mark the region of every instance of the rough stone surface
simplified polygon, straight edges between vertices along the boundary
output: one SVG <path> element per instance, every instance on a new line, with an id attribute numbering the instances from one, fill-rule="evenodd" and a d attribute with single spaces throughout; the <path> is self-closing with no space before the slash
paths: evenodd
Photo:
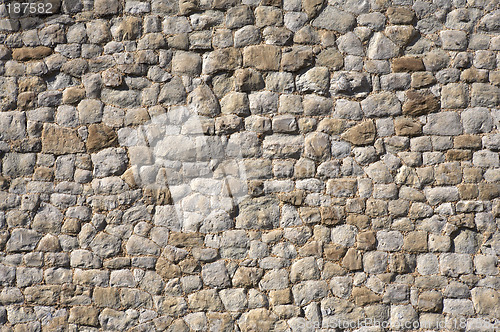
<path id="1" fill-rule="evenodd" d="M 500 316 L 500 300 L 498 276 L 500 197 L 500 13 L 497 0 L 242 0 L 92 0 L 50 0 L 54 13 L 19 15 L 2 11 L 0 37 L 0 331 L 242 331 L 496 331 Z M 381 326 L 358 326 L 370 321 Z"/>

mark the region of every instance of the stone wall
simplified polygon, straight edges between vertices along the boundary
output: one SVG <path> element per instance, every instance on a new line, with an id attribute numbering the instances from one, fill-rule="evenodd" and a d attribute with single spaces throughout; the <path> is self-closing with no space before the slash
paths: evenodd
<path id="1" fill-rule="evenodd" d="M 12 2 L 0 10 L 0 331 L 312 331 L 321 326 L 330 331 L 438 330 L 459 331 L 493 331 L 500 328 L 500 279 L 498 274 L 500 199 L 500 10 L 496 0 L 64 0 L 49 0 L 53 14 L 16 15 Z M 381 327 L 361 327 L 369 318 Z"/>

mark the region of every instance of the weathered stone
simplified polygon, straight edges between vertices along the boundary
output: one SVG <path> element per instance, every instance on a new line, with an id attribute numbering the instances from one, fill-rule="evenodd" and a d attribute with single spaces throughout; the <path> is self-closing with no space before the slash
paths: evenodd
<path id="1" fill-rule="evenodd" d="M 424 65 L 421 59 L 420 58 L 410 57 L 401 57 L 393 60 L 392 64 L 392 68 L 394 72 L 407 72 L 424 71 L 425 69 Z"/>
<path id="2" fill-rule="evenodd" d="M 191 109 L 198 114 L 203 116 L 207 116 L 214 117 L 220 113 L 220 107 L 219 103 L 217 99 L 209 87 L 205 85 L 201 85 L 188 95 L 188 104 Z"/>
<path id="3" fill-rule="evenodd" d="M 249 46 L 244 49 L 243 56 L 243 66 L 253 67 L 259 70 L 279 70 L 279 66 L 281 57 L 281 53 L 278 47 L 271 45 L 260 45 L 258 46 Z"/>
<path id="4" fill-rule="evenodd" d="M 312 20 L 312 26 L 323 29 L 332 30 L 343 34 L 350 30 L 354 27 L 355 23 L 355 19 L 353 15 L 349 13 L 339 10 L 332 6 L 326 6 L 321 12 L 316 19 Z M 321 7 L 321 5 L 317 5 L 317 2 L 306 1 L 306 7 L 311 14 L 311 15 L 315 12 L 317 7 Z"/>
<path id="5" fill-rule="evenodd" d="M 376 94 L 372 94 L 361 102 L 361 106 L 366 117 L 380 117 L 397 115 L 401 114 L 401 103 L 397 98 L 394 93 L 388 92 L 381 92 Z"/>
<path id="6" fill-rule="evenodd" d="M 440 102 L 432 93 L 428 92 L 420 92 L 412 90 L 408 90 L 406 94 L 407 99 L 403 105 L 402 112 L 403 110 L 403 114 L 413 116 L 419 116 L 438 111 L 440 108 Z"/>
<path id="7" fill-rule="evenodd" d="M 19 61 L 25 61 L 42 59 L 46 57 L 52 53 L 52 49 L 50 47 L 42 46 L 38 46 L 36 47 L 27 47 L 17 48 L 12 50 L 12 59 Z"/>
<path id="8" fill-rule="evenodd" d="M 94 166 L 93 172 L 96 177 L 104 177 L 112 175 L 121 175 L 125 171 L 127 166 L 128 160 L 125 150 L 118 148 L 107 148 L 91 155 Z"/>
<path id="9" fill-rule="evenodd" d="M 373 143 L 375 139 L 376 133 L 376 129 L 373 121 L 365 121 L 352 127 L 342 134 L 341 137 L 347 141 L 355 145 L 365 145 Z"/>
<path id="10" fill-rule="evenodd" d="M 399 54 L 399 47 L 381 33 L 377 31 L 371 39 L 368 47 L 367 54 L 370 59 L 380 60 L 389 59 L 395 57 Z"/>
<path id="11" fill-rule="evenodd" d="M 68 321 L 73 324 L 78 324 L 88 326 L 98 326 L 99 323 L 98 318 L 99 313 L 98 309 L 92 307 L 78 306 L 74 306 L 70 310 Z"/>

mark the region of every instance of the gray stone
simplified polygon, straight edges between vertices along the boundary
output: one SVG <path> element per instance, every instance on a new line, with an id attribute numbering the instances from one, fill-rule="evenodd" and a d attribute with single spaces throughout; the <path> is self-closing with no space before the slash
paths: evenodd
<path id="1" fill-rule="evenodd" d="M 316 19 L 312 20 L 312 26 L 323 29 L 332 30 L 343 34 L 353 29 L 355 23 L 355 19 L 353 15 L 349 13 L 336 9 L 332 6 L 326 6 Z"/>
<path id="2" fill-rule="evenodd" d="M 377 31 L 371 39 L 368 47 L 367 54 L 370 59 L 379 60 L 389 59 L 397 56 L 399 52 L 399 47 L 381 33 Z"/>
<path id="3" fill-rule="evenodd" d="M 222 261 L 211 263 L 203 266 L 201 274 L 203 282 L 206 286 L 216 288 L 227 288 L 231 283 L 226 267 L 225 263 Z"/>
<path id="4" fill-rule="evenodd" d="M 375 94 L 371 95 L 365 99 L 361 102 L 361 106 L 366 117 L 380 117 L 397 115 L 401 114 L 401 104 L 395 94 L 390 92 L 382 92 Z"/>
<path id="5" fill-rule="evenodd" d="M 427 119 L 427 123 L 424 125 L 423 130 L 424 134 L 433 135 L 460 135 L 462 132 L 462 125 L 460 121 L 460 117 L 458 113 L 452 112 L 441 112 L 437 113 L 428 115 Z"/>
<path id="6" fill-rule="evenodd" d="M 94 166 L 94 171 L 93 169 L 94 176 L 99 177 L 104 177 L 114 175 L 121 175 L 125 171 L 127 166 L 128 160 L 125 150 L 118 148 L 107 148 L 99 152 L 91 155 Z"/>
<path id="7" fill-rule="evenodd" d="M 40 239 L 41 239 L 41 235 L 37 232 L 33 230 L 25 229 L 14 229 L 12 232 L 10 237 L 6 245 L 6 250 L 9 252 L 13 252 L 32 251 L 35 247 Z"/>
<path id="8" fill-rule="evenodd" d="M 474 134 L 483 133 L 487 133 L 491 131 L 492 127 L 492 119 L 490 113 L 487 109 L 481 108 L 471 108 L 466 110 L 461 114 L 464 131 L 465 133 Z"/>
<path id="9" fill-rule="evenodd" d="M 294 301 L 296 305 L 303 306 L 315 300 L 319 300 L 323 298 L 327 295 L 328 291 L 328 285 L 325 281 L 321 281 L 309 280 L 310 281 L 305 281 L 293 286 L 292 290 Z"/>
<path id="10" fill-rule="evenodd" d="M 296 79 L 296 84 L 298 92 L 311 93 L 326 94 L 329 88 L 329 76 L 330 78 L 329 70 L 325 67 L 316 67 L 309 70 L 305 74 L 299 75 Z"/>
<path id="11" fill-rule="evenodd" d="M 26 117 L 24 113 L 20 112 L 0 112 L 0 128 L 1 130 L 0 139 L 5 140 L 12 140 L 21 139 L 26 136 Z"/>
<path id="12" fill-rule="evenodd" d="M 220 113 L 220 108 L 219 103 L 217 99 L 212 91 L 209 87 L 205 85 L 201 85 L 188 95 L 188 105 L 190 109 L 200 115 L 205 116 L 214 117 Z"/>

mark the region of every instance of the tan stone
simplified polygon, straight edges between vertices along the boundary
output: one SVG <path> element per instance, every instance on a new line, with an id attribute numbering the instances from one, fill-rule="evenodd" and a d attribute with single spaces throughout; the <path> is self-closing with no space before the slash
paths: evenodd
<path id="1" fill-rule="evenodd" d="M 359 229 L 366 229 L 370 227 L 370 220 L 368 216 L 367 215 L 357 214 L 349 214 L 346 219 L 346 223 L 349 224 L 356 226 Z"/>
<path id="2" fill-rule="evenodd" d="M 59 299 L 60 289 L 60 285 L 36 285 L 38 286 L 28 287 L 23 290 L 26 302 L 30 304 L 40 305 L 47 306 L 52 306 L 57 305 Z"/>
<path id="3" fill-rule="evenodd" d="M 117 146 L 118 142 L 118 138 L 116 134 L 113 129 L 105 125 L 101 124 L 93 124 L 88 127 L 88 136 L 86 144 L 88 153 L 92 153 L 97 152 L 105 148 L 110 147 Z"/>
<path id="4" fill-rule="evenodd" d="M 405 7 L 389 7 L 386 12 L 388 19 L 391 24 L 411 24 L 415 16 L 414 12 L 410 9 Z"/>
<path id="5" fill-rule="evenodd" d="M 376 129 L 374 124 L 372 120 L 368 120 L 360 123 L 352 127 L 342 134 L 341 137 L 345 140 L 355 145 L 365 145 L 373 143 L 375 139 L 376 133 Z"/>
<path id="6" fill-rule="evenodd" d="M 85 90 L 84 88 L 76 87 L 68 87 L 63 91 L 63 95 L 62 99 L 64 104 L 75 104 L 79 102 L 85 98 L 86 94 Z"/>
<path id="7" fill-rule="evenodd" d="M 293 300 L 292 295 L 290 288 L 285 288 L 287 289 L 276 290 L 272 290 L 269 292 L 269 296 L 270 304 L 273 305 L 280 305 L 291 304 Z"/>
<path id="8" fill-rule="evenodd" d="M 223 304 L 216 290 L 208 289 L 210 290 L 202 290 L 192 294 L 188 296 L 189 308 L 195 311 L 205 310 L 214 311 L 218 311 L 223 309 Z"/>
<path id="9" fill-rule="evenodd" d="M 420 58 L 410 57 L 401 57 L 399 58 L 395 58 L 392 63 L 392 70 L 395 72 L 406 72 L 425 71 L 425 68 L 423 62 Z"/>
<path id="10" fill-rule="evenodd" d="M 330 135 L 338 135 L 342 133 L 344 129 L 345 121 L 346 120 L 340 119 L 336 119 L 326 118 L 322 120 L 321 121 L 318 126 L 318 131 L 324 132 Z"/>
<path id="11" fill-rule="evenodd" d="M 500 197 L 500 184 L 498 183 L 480 183 L 479 186 L 479 200 L 488 201 L 490 201 L 498 197 Z"/>
<path id="12" fill-rule="evenodd" d="M 267 70 L 278 71 L 280 62 L 281 54 L 279 47 L 272 45 L 257 45 L 246 47 L 243 52 L 243 66 L 248 67 L 253 67 L 259 70 Z"/>
<path id="13" fill-rule="evenodd" d="M 294 72 L 306 67 L 312 64 L 313 60 L 313 56 L 312 49 L 307 47 L 295 47 L 284 51 L 283 52 L 281 60 L 281 66 L 282 70 L 287 71 Z"/>
<path id="14" fill-rule="evenodd" d="M 330 206 L 328 207 L 322 207 L 320 208 L 321 218 L 322 223 L 326 225 L 335 225 L 340 223 L 344 220 L 345 216 L 345 212 L 343 207 L 341 206 Z"/>
<path id="15" fill-rule="evenodd" d="M 419 88 L 426 87 L 432 85 L 436 83 L 436 79 L 432 73 L 428 72 L 416 72 L 412 74 L 411 79 L 411 87 L 414 88 Z"/>
<path id="16" fill-rule="evenodd" d="M 482 141 L 480 136 L 470 135 L 464 134 L 466 135 L 462 135 L 454 137 L 454 148 L 457 149 L 480 149 L 482 146 Z"/>
<path id="17" fill-rule="evenodd" d="M 297 206 L 298 206 L 302 205 L 303 201 L 305 198 L 305 192 L 302 190 L 297 190 L 291 192 L 279 193 L 279 197 L 280 201 Z"/>
<path id="18" fill-rule="evenodd" d="M 173 278 L 180 277 L 181 273 L 181 271 L 180 267 L 160 257 L 157 261 L 155 268 L 157 274 L 161 276 L 164 280 L 168 280 Z"/>
<path id="19" fill-rule="evenodd" d="M 44 153 L 63 154 L 76 153 L 80 152 L 84 152 L 84 144 L 78 135 L 77 130 L 73 129 L 65 128 L 52 124 L 46 124 L 43 129 L 42 134 L 42 150 Z"/>
<path id="20" fill-rule="evenodd" d="M 479 70 L 473 67 L 471 68 L 466 69 L 461 73 L 460 78 L 460 80 L 466 82 L 466 83 L 483 82 L 483 83 L 488 82 L 488 71 L 486 70 Z"/>
<path id="21" fill-rule="evenodd" d="M 378 302 L 381 300 L 381 296 L 375 293 L 369 289 L 364 286 L 360 286 L 362 287 L 354 287 L 352 291 L 352 296 L 355 301 L 356 306 L 362 306 Z"/>
<path id="22" fill-rule="evenodd" d="M 334 244 L 330 243 L 329 244 L 325 244 L 324 249 L 324 253 L 325 259 L 330 260 L 337 261 L 341 259 L 345 254 L 347 250 L 346 248 L 338 244 Z"/>
<path id="23" fill-rule="evenodd" d="M 421 134 L 422 132 L 422 127 L 421 123 L 417 120 L 405 117 L 399 117 L 394 120 L 394 125 L 396 133 L 396 135 L 401 136 L 416 136 Z"/>
<path id="24" fill-rule="evenodd" d="M 203 246 L 204 236 L 198 233 L 189 233 L 171 232 L 169 236 L 169 240 L 168 243 L 173 246 L 180 247 L 186 247 Z"/>
<path id="25" fill-rule="evenodd" d="M 251 68 L 246 68 L 244 69 L 237 69 L 234 74 L 234 83 L 237 90 L 242 91 L 248 91 L 259 90 L 263 88 L 265 84 L 261 74 L 257 71 Z"/>
<path id="26" fill-rule="evenodd" d="M 442 308 L 442 305 L 443 297 L 440 292 L 436 291 L 426 291 L 419 295 L 417 304 L 419 309 L 422 311 L 427 312 L 440 312 Z"/>
<path id="27" fill-rule="evenodd" d="M 471 150 L 467 150 L 455 149 L 451 149 L 446 151 L 446 160 L 449 161 L 464 161 L 471 160 L 473 155 Z"/>
<path id="28" fill-rule="evenodd" d="M 342 266 L 351 271 L 360 270 L 363 268 L 362 259 L 362 254 L 357 250 L 353 248 L 349 248 L 342 261 Z"/>
<path id="29" fill-rule="evenodd" d="M 422 231 L 412 231 L 407 234 L 404 238 L 403 250 L 411 252 L 423 252 L 427 251 L 428 246 L 427 237 L 427 233 Z"/>
<path id="30" fill-rule="evenodd" d="M 203 60 L 203 74 L 213 74 L 217 72 L 222 71 L 234 70 L 241 65 L 241 54 L 239 50 L 235 48 L 225 48 L 221 49 L 218 49 L 211 52 L 206 55 Z"/>
<path id="31" fill-rule="evenodd" d="M 74 324 L 90 326 L 98 326 L 99 322 L 98 323 L 98 318 L 99 312 L 96 308 L 83 306 L 75 306 L 70 309 L 69 319 L 68 317 L 68 322 Z"/>
<path id="32" fill-rule="evenodd" d="M 100 307 L 109 307 L 114 308 L 119 307 L 120 303 L 119 289 L 112 287 L 106 288 L 100 287 L 96 287 L 93 292 L 93 300 L 96 305 Z"/>
<path id="33" fill-rule="evenodd" d="M 35 76 L 30 76 L 26 77 L 23 77 L 18 79 L 18 87 L 19 93 L 26 92 L 32 92 L 39 93 L 45 91 L 46 87 L 46 83 L 45 82 L 41 77 Z"/>
<path id="34" fill-rule="evenodd" d="M 263 270 L 259 268 L 251 267 L 239 267 L 236 271 L 233 277 L 232 281 L 233 287 L 256 287 L 263 275 Z"/>
<path id="35" fill-rule="evenodd" d="M 395 253 L 391 255 L 389 263 L 389 270 L 394 273 L 408 273 L 409 271 L 409 266 L 404 254 L 400 253 Z"/>
<path id="36" fill-rule="evenodd" d="M 340 52 L 335 48 L 328 48 L 321 51 L 316 57 L 316 65 L 321 66 L 327 67 L 331 70 L 339 70 L 343 67 L 344 63 L 344 58 Z"/>
<path id="37" fill-rule="evenodd" d="M 374 231 L 364 231 L 366 232 L 361 232 L 357 234 L 357 248 L 363 250 L 374 250 L 376 247 L 376 236 Z"/>
<path id="38" fill-rule="evenodd" d="M 440 108 L 440 104 L 439 99 L 429 92 L 423 92 L 412 90 L 408 90 L 406 94 L 407 99 L 403 106 L 402 110 L 404 114 L 412 116 L 419 116 L 438 111 Z"/>
<path id="39" fill-rule="evenodd" d="M 52 49 L 48 47 L 42 46 L 39 46 L 35 47 L 27 47 L 17 48 L 13 49 L 12 54 L 12 56 L 13 60 L 22 61 L 41 59 L 51 54 L 52 53 Z"/>

